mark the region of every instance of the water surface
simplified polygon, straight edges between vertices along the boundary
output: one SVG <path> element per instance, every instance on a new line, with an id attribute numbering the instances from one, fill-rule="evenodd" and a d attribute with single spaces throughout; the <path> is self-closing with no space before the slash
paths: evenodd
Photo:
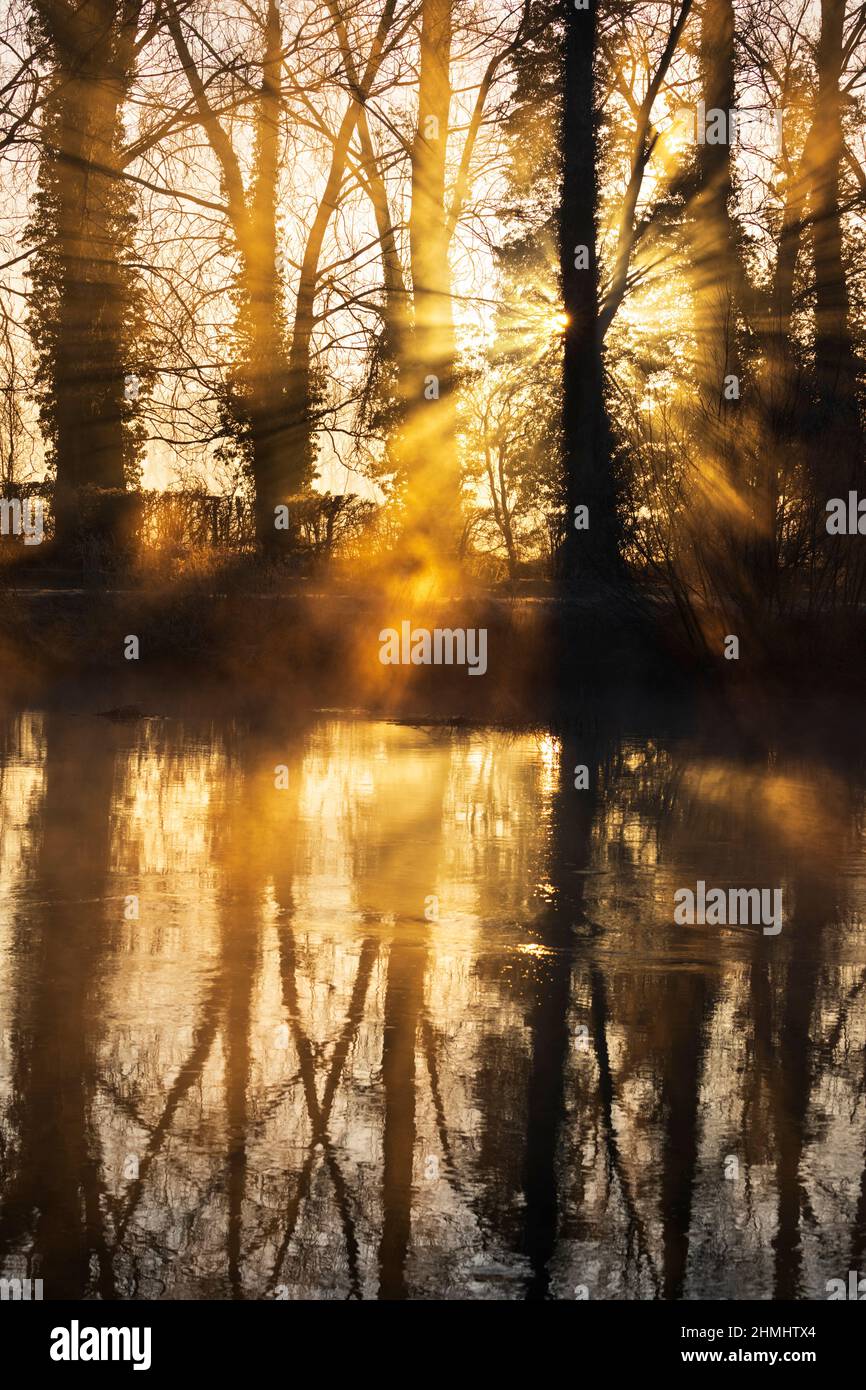
<path id="1" fill-rule="evenodd" d="M 851 760 L 768 746 L 728 746 L 713 727 L 684 736 L 593 729 L 585 735 L 375 722 L 328 713 L 265 730 L 247 719 L 120 719 L 32 710 L 3 718 L 0 741 L 0 1272 L 43 1278 L 45 1298 L 827 1298 L 826 1282 L 866 1263 L 866 943 L 862 772 Z M 674 926 L 673 893 L 701 878 L 711 885 L 783 888 L 784 928 L 775 938 L 755 926 Z M 575 765 L 589 767 L 589 790 L 574 789 Z"/>

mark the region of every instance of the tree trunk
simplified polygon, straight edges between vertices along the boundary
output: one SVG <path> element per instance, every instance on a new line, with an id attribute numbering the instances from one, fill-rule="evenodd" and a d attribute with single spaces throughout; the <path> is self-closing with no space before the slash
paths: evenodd
<path id="1" fill-rule="evenodd" d="M 843 64 L 843 30 L 846 0 L 821 0 L 821 34 L 817 48 L 818 94 L 815 117 L 815 158 L 813 162 L 809 207 L 815 286 L 815 368 L 819 410 L 819 429 L 815 452 L 814 475 L 819 492 L 823 487 L 827 497 L 843 495 L 861 471 L 863 439 L 856 392 L 856 364 L 849 323 L 850 305 L 844 264 L 840 203 L 840 169 L 843 151 L 841 80 Z"/>
<path id="2" fill-rule="evenodd" d="M 777 599 L 779 586 L 780 518 L 779 500 L 781 476 L 793 477 L 797 469 L 792 465 L 801 446 L 801 431 L 798 427 L 798 390 L 801 379 L 797 346 L 791 336 L 796 268 L 802 244 L 815 128 L 809 130 L 799 165 L 790 171 L 786 184 L 782 220 L 769 299 L 762 314 L 760 329 L 763 348 L 763 365 L 758 378 L 759 410 L 755 456 L 755 509 L 756 533 L 753 569 L 756 585 L 770 607 Z"/>
<path id="3" fill-rule="evenodd" d="M 695 324 L 698 340 L 699 387 L 705 412 L 712 425 L 716 444 L 722 456 L 728 453 L 729 418 L 733 408 L 724 395 L 725 378 L 740 373 L 737 332 L 739 266 L 735 233 L 730 211 L 733 190 L 731 151 L 733 133 L 730 114 L 735 108 L 734 13 L 732 0 L 705 0 L 700 39 L 701 85 L 706 112 L 724 111 L 727 139 L 720 143 L 698 142 L 697 193 L 693 222 L 693 289 L 696 297 Z"/>
<path id="4" fill-rule="evenodd" d="M 423 0 L 420 57 L 418 120 L 412 151 L 411 205 L 409 233 L 414 312 L 414 328 L 405 381 L 407 410 L 401 446 L 408 480 L 406 541 L 413 561 L 432 564 L 457 554 L 460 532 L 460 477 L 457 454 L 454 379 L 455 340 L 452 314 L 449 251 L 450 237 L 446 204 L 446 156 L 451 95 L 450 67 L 453 20 L 452 0 Z"/>
<path id="5" fill-rule="evenodd" d="M 279 0 L 267 0 L 255 150 L 255 171 L 250 192 L 246 192 L 238 156 L 230 137 L 210 104 L 205 83 L 192 57 L 175 0 L 165 0 L 166 22 L 185 73 L 202 127 L 221 170 L 228 215 L 238 254 L 241 305 L 237 316 L 237 334 L 240 344 L 229 403 L 234 422 L 245 443 L 255 488 L 256 537 L 265 553 L 296 548 L 297 532 L 276 528 L 276 507 L 288 501 L 308 480 L 303 467 L 291 468 L 287 441 L 291 427 L 287 387 L 289 376 L 286 327 L 277 264 L 277 215 L 280 119 L 282 96 L 282 30 Z"/>
<path id="6" fill-rule="evenodd" d="M 241 367 L 241 378 L 245 381 L 249 415 L 251 464 L 255 483 L 257 536 L 265 551 L 273 551 L 282 539 L 290 547 L 295 539 L 290 531 L 275 529 L 276 508 L 309 481 L 303 465 L 286 453 L 287 417 L 286 385 L 288 374 L 285 324 L 277 265 L 277 226 L 282 50 L 280 14 L 276 0 L 270 0 L 267 9 L 256 142 L 256 173 L 239 242 L 245 273 L 247 335 L 246 358 Z"/>
<path id="7" fill-rule="evenodd" d="M 812 495 L 807 500 L 812 555 L 818 560 L 812 570 L 810 597 L 856 603 L 864 584 L 864 563 L 857 537 L 827 536 L 825 528 L 826 504 L 832 497 L 843 497 L 862 480 L 864 440 L 857 381 L 857 362 L 852 341 L 840 203 L 840 175 L 844 149 L 841 82 L 845 62 L 844 43 L 845 0 L 821 0 L 821 28 L 816 53 L 818 83 L 809 166 L 808 225 L 815 293 L 814 361 L 816 408 L 809 421 L 807 456 Z"/>
<path id="8" fill-rule="evenodd" d="M 348 81 L 353 97 L 344 115 L 335 140 L 326 184 L 304 248 L 298 287 L 287 369 L 286 420 L 278 442 L 282 464 L 282 489 L 287 496 L 307 489 L 312 477 L 315 454 L 315 400 L 311 351 L 315 322 L 315 303 L 319 285 L 319 267 L 327 229 L 338 205 L 353 136 L 358 128 L 363 146 L 369 142 L 364 105 L 382 62 L 385 44 L 396 11 L 396 0 L 386 0 L 364 71 L 359 78 L 346 25 L 339 6 L 330 4 Z"/>
<path id="9" fill-rule="evenodd" d="M 733 0 L 705 0 L 699 46 L 701 90 L 706 120 L 697 129 L 695 199 L 688 218 L 697 356 L 698 417 L 695 424 L 701 458 L 697 475 L 699 527 L 694 531 L 694 543 L 712 598 L 733 621 L 752 611 L 759 597 L 747 576 L 746 560 L 750 546 L 754 550 L 757 518 L 753 518 L 742 447 L 741 398 L 743 388 L 740 343 L 745 291 L 731 206 L 733 195 L 732 151 L 736 116 L 734 17 Z"/>
<path id="10" fill-rule="evenodd" d="M 135 37 L 142 3 L 118 7 L 103 0 L 88 0 L 71 14 L 65 6 L 47 3 L 36 6 L 37 19 L 49 42 L 55 68 L 43 113 L 41 158 L 35 232 L 43 242 L 32 262 L 36 300 L 31 323 L 44 379 L 42 418 L 50 442 L 56 474 L 54 505 L 56 536 L 62 544 L 85 529 L 115 533 L 122 514 L 117 494 L 124 490 L 138 450 L 128 428 L 135 408 L 125 391 L 131 353 L 129 322 L 132 292 L 126 258 L 132 221 L 128 196 L 119 177 L 123 106 L 135 68 Z M 116 496 L 100 500 L 97 492 L 85 504 L 83 489 L 112 490 Z"/>
<path id="11" fill-rule="evenodd" d="M 599 276 L 597 256 L 598 184 L 596 166 L 596 121 L 594 83 L 598 0 L 588 0 L 589 9 L 577 10 L 566 0 L 562 8 L 564 28 L 563 93 L 561 131 L 562 171 L 559 241 L 563 309 L 567 319 L 564 335 L 562 420 L 566 528 L 561 560 L 563 585 L 570 592 L 585 579 L 591 585 L 614 582 L 619 571 L 616 493 L 611 466 L 611 451 L 603 391 L 603 368 L 599 319 Z M 575 508 L 588 507 L 588 529 L 575 530 Z"/>

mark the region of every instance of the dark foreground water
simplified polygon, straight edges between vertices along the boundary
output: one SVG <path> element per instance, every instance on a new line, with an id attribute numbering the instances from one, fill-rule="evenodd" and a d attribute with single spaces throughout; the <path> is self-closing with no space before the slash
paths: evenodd
<path id="1" fill-rule="evenodd" d="M 3 718 L 0 733 L 0 1274 L 42 1277 L 45 1297 L 162 1298 L 827 1298 L 827 1281 L 866 1271 L 866 963 L 863 781 L 857 758 L 725 741 L 711 724 L 683 736 L 594 729 L 584 736 L 404 725 L 323 714 L 276 732 L 239 721 L 135 720 L 32 711 Z M 697 883 L 783 890 L 783 930 L 766 936 L 760 925 L 674 925 L 674 892 Z M 575 765 L 588 766 L 590 789 L 574 789 Z"/>

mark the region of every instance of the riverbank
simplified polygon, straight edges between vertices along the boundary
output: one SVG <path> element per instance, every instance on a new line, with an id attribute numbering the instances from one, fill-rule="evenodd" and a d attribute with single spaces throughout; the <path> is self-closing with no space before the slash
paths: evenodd
<path id="1" fill-rule="evenodd" d="M 77 673 L 94 673 L 128 693 L 118 703 L 139 704 L 137 689 L 178 677 L 236 687 L 252 696 L 358 708 L 374 713 L 421 709 L 454 716 L 508 722 L 548 717 L 573 704 L 584 688 L 651 691 L 670 696 L 685 686 L 696 691 L 742 693 L 757 687 L 768 695 L 866 689 L 866 614 L 859 612 L 773 620 L 758 634 L 739 634 L 739 658 L 726 660 L 724 624 L 702 653 L 687 645 L 676 612 L 659 604 L 650 609 L 604 601 L 565 600 L 551 596 L 516 597 L 491 594 L 421 601 L 406 592 L 287 587 L 259 593 L 190 583 L 159 588 L 7 587 L 0 594 L 0 658 L 6 692 L 61 681 Z M 407 631 L 413 634 L 457 633 L 452 652 L 446 642 L 443 665 L 419 641 L 383 665 L 383 633 Z M 485 633 L 484 671 L 460 661 L 460 633 Z"/>

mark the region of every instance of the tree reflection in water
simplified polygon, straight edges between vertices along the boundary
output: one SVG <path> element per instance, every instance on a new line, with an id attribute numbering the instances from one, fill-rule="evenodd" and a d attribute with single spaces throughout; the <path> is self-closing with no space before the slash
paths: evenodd
<path id="1" fill-rule="evenodd" d="M 0 1269 L 43 1278 L 46 1297 L 391 1298 L 594 1298 L 826 1297 L 826 1281 L 862 1264 L 866 1239 L 864 1072 L 866 985 L 861 769 L 835 756 L 725 740 L 716 727 L 686 736 L 591 725 L 592 732 L 514 733 L 321 718 L 280 729 L 156 719 L 115 726 L 89 717 L 28 712 L 3 721 L 0 841 L 0 987 L 4 1024 L 0 1077 Z M 673 893 L 696 882 L 784 888 L 786 921 L 778 938 L 751 927 L 674 926 Z M 574 789 L 576 764 L 590 767 L 590 790 Z"/>

